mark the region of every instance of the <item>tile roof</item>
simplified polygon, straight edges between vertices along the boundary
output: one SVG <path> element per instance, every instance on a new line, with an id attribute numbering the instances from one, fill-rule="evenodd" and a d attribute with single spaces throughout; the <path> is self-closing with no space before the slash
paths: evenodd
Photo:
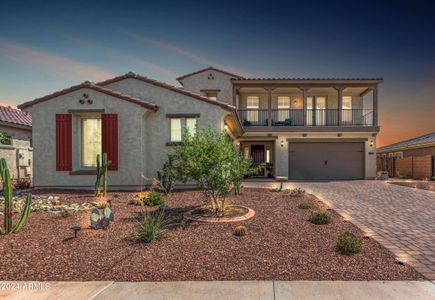
<path id="1" fill-rule="evenodd" d="M 383 81 L 383 78 L 336 78 L 332 77 L 328 78 L 329 77 L 323 78 L 309 78 L 304 77 L 300 78 L 240 78 L 232 79 L 232 81 Z"/>
<path id="2" fill-rule="evenodd" d="M 0 122 L 10 123 L 11 124 L 25 126 L 31 128 L 32 126 L 32 119 L 30 113 L 9 107 L 4 106 L 0 106 Z"/>
<path id="3" fill-rule="evenodd" d="M 210 66 L 210 67 L 205 68 L 194 72 L 183 75 L 175 79 L 178 81 L 182 80 L 183 79 L 200 73 L 206 71 L 214 71 L 218 72 L 231 76 L 235 78 L 244 79 L 244 77 L 227 71 Z"/>
<path id="4" fill-rule="evenodd" d="M 377 151 L 380 152 L 384 152 L 397 150 L 410 147 L 418 146 L 422 145 L 435 143 L 435 132 L 433 132 L 428 134 L 414 138 L 396 143 L 382 147 L 378 148 Z"/>
<path id="5" fill-rule="evenodd" d="M 84 88 L 86 88 L 94 90 L 129 102 L 134 103 L 143 107 L 154 110 L 157 110 L 157 105 L 146 101 L 142 99 L 134 97 L 100 86 L 86 80 L 84 83 L 77 85 L 71 87 L 48 95 L 40 98 L 35 99 L 31 101 L 18 105 L 18 108 L 24 108 L 31 107 L 32 105 L 47 101 L 59 96 L 64 95 L 77 90 Z"/>
<path id="6" fill-rule="evenodd" d="M 204 96 L 186 90 L 179 87 L 176 87 L 160 81 L 136 74 L 132 72 L 127 73 L 127 74 L 110 79 L 97 83 L 95 85 L 104 86 L 126 79 L 133 78 L 153 85 L 185 95 L 211 104 L 219 106 L 224 109 L 230 111 L 235 111 L 236 107 L 221 101 L 216 100 L 212 100 Z"/>

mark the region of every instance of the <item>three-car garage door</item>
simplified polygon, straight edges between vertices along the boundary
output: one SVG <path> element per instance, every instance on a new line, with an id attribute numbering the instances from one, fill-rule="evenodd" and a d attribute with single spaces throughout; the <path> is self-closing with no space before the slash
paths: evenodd
<path id="1" fill-rule="evenodd" d="M 329 179 L 364 179 L 364 142 L 289 142 L 289 178 L 292 179 L 316 180 Z"/>

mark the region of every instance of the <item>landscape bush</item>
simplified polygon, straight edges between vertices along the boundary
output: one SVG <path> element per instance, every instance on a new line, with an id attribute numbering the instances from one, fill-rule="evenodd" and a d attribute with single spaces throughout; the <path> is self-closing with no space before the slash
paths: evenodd
<path id="1" fill-rule="evenodd" d="M 311 208 L 311 204 L 307 202 L 303 202 L 305 203 L 301 203 L 297 206 L 301 209 L 309 209 Z"/>
<path id="2" fill-rule="evenodd" d="M 164 199 L 162 194 L 156 191 L 152 191 L 148 193 L 145 198 L 142 199 L 144 205 L 149 206 L 153 206 L 160 205 L 164 203 Z"/>
<path id="3" fill-rule="evenodd" d="M 244 236 L 248 234 L 248 228 L 247 230 L 246 226 L 242 225 L 240 225 L 236 226 L 233 230 L 233 235 L 238 236 Z"/>
<path id="4" fill-rule="evenodd" d="M 336 245 L 336 250 L 340 253 L 346 255 L 351 255 L 360 251 L 362 247 L 362 240 L 351 232 L 345 232 L 339 236 L 338 241 Z"/>
<path id="5" fill-rule="evenodd" d="M 303 195 L 305 191 L 299 188 L 295 188 L 291 189 L 289 188 L 285 190 L 285 193 L 292 197 L 297 197 Z"/>
<path id="6" fill-rule="evenodd" d="M 166 217 L 164 211 L 160 210 L 152 213 L 146 212 L 141 219 L 138 220 L 137 226 L 135 230 L 132 234 L 132 238 L 136 240 L 148 243 L 161 238 L 165 235 L 170 224 L 169 220 Z"/>
<path id="7" fill-rule="evenodd" d="M 174 148 L 174 153 L 170 154 L 173 161 L 173 168 L 176 179 L 182 182 L 194 182 L 202 193 L 207 203 L 211 205 L 213 213 L 223 215 L 226 199 L 231 193 L 240 193 L 241 182 L 246 175 L 253 173 L 258 172 L 258 167 L 252 168 L 250 159 L 246 159 L 225 132 L 218 132 L 211 128 L 204 129 L 196 128 L 196 133 L 192 134 L 186 129 L 183 130 L 183 142 Z"/>
<path id="8" fill-rule="evenodd" d="M 313 212 L 310 216 L 309 221 L 314 224 L 320 225 L 327 224 L 331 223 L 331 215 L 325 212 Z"/>

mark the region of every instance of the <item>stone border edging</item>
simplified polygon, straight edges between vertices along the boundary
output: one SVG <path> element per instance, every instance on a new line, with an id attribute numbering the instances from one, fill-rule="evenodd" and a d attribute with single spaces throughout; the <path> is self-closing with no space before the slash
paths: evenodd
<path id="1" fill-rule="evenodd" d="M 196 209 L 191 210 L 184 214 L 184 217 L 189 220 L 207 223 L 220 223 L 237 222 L 244 221 L 254 217 L 255 213 L 255 211 L 251 208 L 239 205 L 231 205 L 234 207 L 238 207 L 243 208 L 248 210 L 248 211 L 245 215 L 237 217 L 219 217 L 221 218 L 214 217 L 210 217 L 194 216 L 193 217 L 192 212 L 196 210 Z"/>

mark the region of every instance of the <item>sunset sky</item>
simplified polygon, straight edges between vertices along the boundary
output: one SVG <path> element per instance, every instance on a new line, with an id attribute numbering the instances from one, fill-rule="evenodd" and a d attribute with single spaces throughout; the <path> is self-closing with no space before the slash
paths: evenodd
<path id="1" fill-rule="evenodd" d="M 16 105 L 87 80 L 98 81 L 131 71 L 173 84 L 177 76 L 211 65 L 251 77 L 384 77 L 379 96 L 381 133 L 378 138 L 378 146 L 435 131 L 435 6 L 432 1 L 324 1 L 322 5 L 315 1 L 280 2 L 268 1 L 230 1 L 227 5 L 222 1 L 178 1 L 173 3 L 162 1 L 123 1 L 70 1 L 63 4 L 49 1 L 3 1 L 0 5 L 0 103 Z"/>

